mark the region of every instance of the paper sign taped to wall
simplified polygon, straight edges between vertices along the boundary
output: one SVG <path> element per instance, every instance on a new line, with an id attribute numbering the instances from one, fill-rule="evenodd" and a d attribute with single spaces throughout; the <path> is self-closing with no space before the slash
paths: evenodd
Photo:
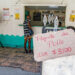
<path id="1" fill-rule="evenodd" d="M 4 21 L 8 21 L 9 19 L 9 15 L 10 17 L 9 12 L 9 8 L 3 8 L 3 19 Z"/>
<path id="2" fill-rule="evenodd" d="M 20 19 L 20 13 L 19 8 L 16 8 L 15 11 L 15 19 L 18 20 Z"/>
<path id="3" fill-rule="evenodd" d="M 75 53 L 75 32 L 73 30 L 69 29 L 64 29 L 66 30 L 63 30 L 55 32 L 50 32 L 48 33 L 35 35 L 33 38 L 34 48 L 34 56 L 35 60 L 39 62 L 42 61 L 50 59 L 52 59 L 65 56 L 74 55 Z"/>

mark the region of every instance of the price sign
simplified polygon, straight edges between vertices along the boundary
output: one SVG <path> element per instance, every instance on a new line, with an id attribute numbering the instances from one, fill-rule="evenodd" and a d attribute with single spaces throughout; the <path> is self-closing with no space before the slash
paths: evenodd
<path id="1" fill-rule="evenodd" d="M 50 59 L 52 59 L 65 56 L 74 55 L 75 53 L 75 32 L 73 30 L 69 29 L 64 29 L 66 30 L 63 30 L 55 32 L 50 32 L 48 33 L 35 35 L 33 38 L 34 48 L 34 57 L 36 61 L 42 61 Z"/>

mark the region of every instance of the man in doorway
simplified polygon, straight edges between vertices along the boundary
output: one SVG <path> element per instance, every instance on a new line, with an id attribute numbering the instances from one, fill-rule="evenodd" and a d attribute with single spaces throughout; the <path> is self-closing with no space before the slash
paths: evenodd
<path id="1" fill-rule="evenodd" d="M 25 52 L 27 53 L 31 53 L 31 40 L 33 33 L 30 22 L 31 20 L 30 21 L 30 16 L 27 16 L 27 18 L 24 23 L 24 32 L 25 40 L 24 44 Z M 28 51 L 26 47 L 26 46 L 28 40 Z"/>

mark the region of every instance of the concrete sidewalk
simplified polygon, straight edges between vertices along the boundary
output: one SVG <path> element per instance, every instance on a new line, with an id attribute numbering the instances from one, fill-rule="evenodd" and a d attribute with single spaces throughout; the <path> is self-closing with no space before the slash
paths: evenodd
<path id="1" fill-rule="evenodd" d="M 25 71 L 32 72 L 38 72 L 36 73 L 40 72 L 41 67 L 41 63 L 35 62 L 34 58 L 34 54 L 28 54 L 24 53 L 24 49 L 20 48 L 1 48 L 0 46 L 0 66 L 5 67 L 12 67 L 19 68 Z"/>
<path id="2" fill-rule="evenodd" d="M 5 67 L 0 67 L 0 75 L 42 75 L 40 73 L 36 73 L 24 71 L 18 68 Z"/>

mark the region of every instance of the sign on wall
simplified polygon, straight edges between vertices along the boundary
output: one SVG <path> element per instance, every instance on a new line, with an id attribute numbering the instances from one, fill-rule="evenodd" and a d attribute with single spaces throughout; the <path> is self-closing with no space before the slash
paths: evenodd
<path id="1" fill-rule="evenodd" d="M 65 56 L 74 55 L 75 53 L 75 35 L 74 31 L 70 29 L 65 29 L 67 30 L 64 30 L 56 32 L 50 32 L 48 33 L 35 35 L 33 38 L 34 48 L 34 57 L 36 61 L 42 61 L 50 59 L 52 59 Z"/>
<path id="2" fill-rule="evenodd" d="M 3 20 L 7 21 L 8 19 L 9 21 L 9 8 L 3 8 Z"/>
<path id="3" fill-rule="evenodd" d="M 73 22 L 75 22 L 75 10 L 72 10 L 70 17 L 70 21 Z"/>
<path id="4" fill-rule="evenodd" d="M 15 18 L 16 20 L 20 19 L 20 15 L 19 10 L 17 7 L 15 10 Z"/>

